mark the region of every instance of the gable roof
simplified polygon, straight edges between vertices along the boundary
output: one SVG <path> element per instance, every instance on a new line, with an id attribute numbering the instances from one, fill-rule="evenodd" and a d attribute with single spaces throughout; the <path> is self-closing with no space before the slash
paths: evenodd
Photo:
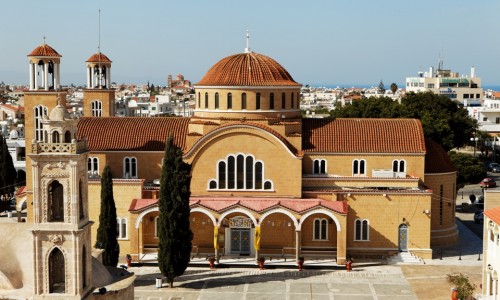
<path id="1" fill-rule="evenodd" d="M 419 120 L 415 119 L 385 119 L 355 118 L 343 118 L 335 119 L 329 118 L 321 119 L 307 118 L 303 120 L 303 132 L 302 147 L 305 152 L 360 153 L 426 153 L 423 129 Z"/>
<path id="2" fill-rule="evenodd" d="M 495 207 L 490 209 L 489 209 L 485 211 L 484 212 L 485 215 L 493 221 L 498 224 L 500 224 L 500 207 Z"/>
<path id="3" fill-rule="evenodd" d="M 132 117 L 82 117 L 78 123 L 78 139 L 86 138 L 89 151 L 128 151 L 132 150 L 137 151 L 163 151 L 168 137 L 172 133 L 174 140 L 174 144 L 184 150 L 186 137 L 188 129 L 189 118 L 176 117 L 156 118 Z"/>

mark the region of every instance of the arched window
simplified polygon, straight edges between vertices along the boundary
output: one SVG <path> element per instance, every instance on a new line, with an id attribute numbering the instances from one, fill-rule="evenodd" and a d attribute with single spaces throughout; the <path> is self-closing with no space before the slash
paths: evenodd
<path id="1" fill-rule="evenodd" d="M 215 95 L 215 109 L 219 109 L 219 93 L 216 92 Z"/>
<path id="2" fill-rule="evenodd" d="M 405 160 L 393 160 L 393 164 L 392 168 L 393 172 L 406 172 L 406 167 Z"/>
<path id="3" fill-rule="evenodd" d="M 91 111 L 92 117 L 101 117 L 102 115 L 102 102 L 98 100 L 96 100 L 91 102 Z"/>
<path id="4" fill-rule="evenodd" d="M 228 93 L 227 96 L 227 109 L 232 109 L 232 93 Z"/>
<path id="5" fill-rule="evenodd" d="M 201 108 L 201 95 L 199 91 L 198 96 L 198 108 Z"/>
<path id="6" fill-rule="evenodd" d="M 242 93 L 241 100 L 242 101 L 241 104 L 241 109 L 246 109 L 247 107 L 247 95 L 246 93 Z"/>
<path id="7" fill-rule="evenodd" d="M 48 213 L 49 222 L 64 222 L 64 190 L 62 185 L 56 179 L 49 184 L 48 189 L 48 203 L 49 215 Z"/>
<path id="8" fill-rule="evenodd" d="M 291 96 L 291 108 L 294 108 L 294 94 L 292 91 Z"/>
<path id="9" fill-rule="evenodd" d="M 270 110 L 274 109 L 274 93 L 270 93 L 270 100 L 269 109 L 272 109 Z"/>
<path id="10" fill-rule="evenodd" d="M 355 220 L 355 229 L 354 240 L 359 241 L 368 241 L 369 239 L 369 224 L 368 220 L 364 219 L 359 219 Z"/>
<path id="11" fill-rule="evenodd" d="M 34 107 L 34 121 L 35 137 L 36 141 L 38 141 L 43 142 L 41 141 L 47 142 L 47 141 L 46 137 L 44 140 L 43 129 L 43 125 L 42 123 L 44 116 L 48 116 L 48 111 L 47 107 L 39 105 Z"/>
<path id="12" fill-rule="evenodd" d="M 256 160 L 253 155 L 235 154 L 229 154 L 226 160 L 219 160 L 216 165 L 217 175 L 216 179 L 210 179 L 208 182 L 208 189 L 212 190 L 216 189 L 221 190 L 273 190 L 273 184 L 271 180 L 264 180 L 263 162 Z"/>
<path id="13" fill-rule="evenodd" d="M 328 220 L 324 218 L 316 218 L 318 219 L 314 219 L 314 225 L 313 234 L 314 240 L 327 240 L 328 236 L 328 231 L 327 233 L 328 225 Z"/>
<path id="14" fill-rule="evenodd" d="M 208 93 L 206 91 L 205 96 L 205 109 L 208 109 L 208 99 L 209 101 L 208 97 Z"/>
<path id="15" fill-rule="evenodd" d="M 85 214 L 84 212 L 83 197 L 83 190 L 82 181 L 80 178 L 79 185 L 78 195 L 79 209 L 79 216 L 80 220 L 84 218 Z"/>
<path id="16" fill-rule="evenodd" d="M 71 138 L 71 133 L 70 131 L 66 131 L 64 137 L 64 143 L 71 143 L 72 137 Z"/>
<path id="17" fill-rule="evenodd" d="M 118 217 L 117 220 L 117 239 L 127 239 L 127 219 Z"/>
<path id="18" fill-rule="evenodd" d="M 52 143 L 60 143 L 60 137 L 59 132 L 55 131 L 53 131 L 52 134 Z"/>
<path id="19" fill-rule="evenodd" d="M 439 225 L 443 225 L 443 190 L 443 185 L 440 185 L 439 200 Z"/>
<path id="20" fill-rule="evenodd" d="M 49 256 L 48 262 L 49 288 L 49 293 L 65 293 L 65 259 L 63 254 L 60 249 L 56 247 L 51 252 Z"/>
<path id="21" fill-rule="evenodd" d="M 88 157 L 88 173 L 89 177 L 95 177 L 99 175 L 99 161 L 98 157 Z"/>
<path id="22" fill-rule="evenodd" d="M 137 159 L 134 157 L 125 157 L 124 160 L 124 178 L 136 178 L 138 177 L 137 170 Z"/>
<path id="23" fill-rule="evenodd" d="M 313 162 L 313 174 L 326 174 L 326 160 L 324 159 L 315 159 Z"/>
<path id="24" fill-rule="evenodd" d="M 159 218 L 157 215 L 154 219 L 155 232 L 154 235 L 155 238 L 158 238 L 158 222 Z"/>
<path id="25" fill-rule="evenodd" d="M 286 108 L 286 95 L 283 91 L 282 95 L 281 108 L 284 109 Z"/>
<path id="26" fill-rule="evenodd" d="M 256 96 L 256 109 L 259 110 L 261 109 L 261 102 L 260 104 L 261 99 L 259 98 L 261 98 L 261 94 L 259 93 L 257 93 Z"/>
<path id="27" fill-rule="evenodd" d="M 367 162 L 363 159 L 355 159 L 357 160 L 353 160 L 353 176 L 360 175 L 365 175 L 366 163 Z"/>

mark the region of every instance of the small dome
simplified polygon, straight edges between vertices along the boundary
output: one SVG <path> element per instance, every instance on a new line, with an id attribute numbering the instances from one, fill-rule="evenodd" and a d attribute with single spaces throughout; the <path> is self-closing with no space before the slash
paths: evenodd
<path id="1" fill-rule="evenodd" d="M 50 57 L 62 57 L 57 51 L 48 45 L 46 44 L 44 44 L 37 47 L 29 54 L 26 56 L 31 56 Z"/>
<path id="2" fill-rule="evenodd" d="M 63 121 L 69 119 L 71 119 L 71 117 L 66 108 L 59 104 L 52 110 L 49 116 L 49 119 L 52 121 Z"/>
<path id="3" fill-rule="evenodd" d="M 107 56 L 102 53 L 96 53 L 92 55 L 86 62 L 91 63 L 100 63 L 98 62 L 106 63 L 110 63 L 112 62 Z"/>
<path id="4" fill-rule="evenodd" d="M 271 58 L 261 54 L 251 52 L 232 55 L 222 59 L 210 68 L 206 74 L 195 86 L 300 86 L 300 84 L 294 81 L 290 74 L 281 65 Z"/>

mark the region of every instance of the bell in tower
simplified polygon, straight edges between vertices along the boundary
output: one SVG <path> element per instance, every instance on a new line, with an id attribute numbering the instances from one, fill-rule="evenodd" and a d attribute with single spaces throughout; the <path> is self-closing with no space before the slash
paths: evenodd
<path id="1" fill-rule="evenodd" d="M 29 87 L 30 91 L 34 91 L 43 90 L 47 91 L 52 90 L 60 90 L 60 59 L 62 56 L 54 49 L 45 43 L 45 36 L 44 38 L 44 43 L 33 50 L 28 56 L 30 64 L 29 69 L 30 79 L 30 83 Z"/>

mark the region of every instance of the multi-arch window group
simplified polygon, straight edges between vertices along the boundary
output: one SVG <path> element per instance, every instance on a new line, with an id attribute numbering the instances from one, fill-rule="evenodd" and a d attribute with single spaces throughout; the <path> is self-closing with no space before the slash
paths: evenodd
<path id="1" fill-rule="evenodd" d="M 138 178 L 137 167 L 137 159 L 134 157 L 125 157 L 123 161 L 123 177 L 126 178 Z"/>
<path id="2" fill-rule="evenodd" d="M 102 102 L 98 100 L 96 100 L 91 102 L 91 113 L 92 117 L 101 117 L 102 115 Z"/>
<path id="3" fill-rule="evenodd" d="M 264 164 L 262 161 L 255 159 L 253 155 L 249 154 L 230 154 L 223 160 L 218 161 L 216 167 L 217 179 L 209 179 L 208 186 L 209 190 L 273 190 L 273 184 L 271 180 L 265 179 Z"/>
<path id="4" fill-rule="evenodd" d="M 405 160 L 393 160 L 392 168 L 393 172 L 406 172 L 406 164 Z"/>
<path id="5" fill-rule="evenodd" d="M 328 238 L 328 220 L 325 218 L 315 218 L 313 222 L 313 239 L 316 240 L 327 240 Z"/>
<path id="6" fill-rule="evenodd" d="M 266 109 L 272 110 L 279 109 L 287 109 L 287 99 L 290 99 L 290 109 L 298 108 L 298 100 L 296 104 L 295 97 L 295 93 L 291 92 L 289 97 L 287 97 L 287 93 L 283 92 L 281 94 L 281 105 L 278 107 L 275 102 L 275 93 L 270 92 L 268 96 L 269 102 L 269 107 L 262 107 L 261 102 L 261 93 L 255 93 L 255 110 Z M 240 102 L 240 107 L 234 106 L 233 93 L 230 92 L 224 95 L 218 92 L 216 92 L 213 97 L 214 97 L 214 109 L 220 109 L 221 103 L 225 101 L 227 109 L 236 109 L 247 110 L 247 93 L 241 93 Z M 209 109 L 209 96 L 208 92 L 205 92 L 204 97 L 204 105 L 202 108 L 202 94 L 199 92 L 197 96 L 198 98 L 197 105 L 198 103 L 198 108 Z"/>
<path id="7" fill-rule="evenodd" d="M 326 159 L 314 159 L 313 162 L 313 174 L 326 174 L 327 172 L 327 163 Z"/>
<path id="8" fill-rule="evenodd" d="M 94 177 L 99 175 L 99 161 L 98 157 L 88 157 L 88 176 L 90 177 Z"/>
<path id="9" fill-rule="evenodd" d="M 357 241 L 368 241 L 369 239 L 369 221 L 366 219 L 358 219 L 356 220 L 355 221 L 355 229 L 354 240 Z"/>

